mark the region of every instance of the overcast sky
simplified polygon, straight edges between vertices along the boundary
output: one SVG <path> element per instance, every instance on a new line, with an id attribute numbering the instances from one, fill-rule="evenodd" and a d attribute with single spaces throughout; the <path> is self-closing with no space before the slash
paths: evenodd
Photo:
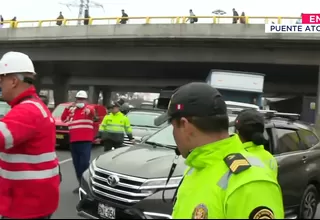
<path id="1" fill-rule="evenodd" d="M 211 15 L 211 12 L 216 9 L 221 9 L 227 12 L 227 16 L 232 14 L 232 8 L 236 8 L 240 14 L 243 10 L 249 16 L 299 16 L 301 12 L 308 13 L 320 13 L 320 4 L 320 0 L 288 1 L 290 0 L 269 0 L 265 1 L 261 0 L 223 0 L 219 1 L 209 0 L 96 0 L 96 2 L 100 3 L 104 6 L 104 10 L 101 8 L 91 8 L 90 13 L 91 17 L 119 16 L 121 9 L 125 9 L 129 16 L 159 16 L 188 15 L 188 10 L 192 8 L 196 15 Z M 59 2 L 75 2 L 78 0 L 60 0 L 1 0 L 0 8 L 0 12 L 4 17 L 6 19 L 17 16 L 18 20 L 41 19 L 47 19 L 56 18 L 61 10 L 66 18 L 76 18 L 78 14 L 78 8 L 73 8 L 69 9 L 65 6 L 59 4 Z M 315 11 L 314 9 L 318 9 L 319 11 Z"/>

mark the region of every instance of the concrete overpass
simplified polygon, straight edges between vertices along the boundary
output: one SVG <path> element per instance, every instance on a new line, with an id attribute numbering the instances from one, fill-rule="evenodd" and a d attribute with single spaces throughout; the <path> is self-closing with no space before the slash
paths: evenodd
<path id="1" fill-rule="evenodd" d="M 316 34 L 264 34 L 264 25 L 254 24 L 243 25 L 223 24 L 216 25 L 210 24 L 144 24 L 125 25 L 67 26 L 55 27 L 0 29 L 0 54 L 4 53 L 10 50 L 16 50 L 29 54 L 35 62 L 36 70 L 42 78 L 38 83 L 46 87 L 55 86 L 56 93 L 65 93 L 69 86 L 90 86 L 90 91 L 96 90 L 91 86 L 107 87 L 109 91 L 115 88 L 126 88 L 141 87 L 152 90 L 161 88 L 165 86 L 178 86 L 190 81 L 203 81 L 211 68 L 252 71 L 266 73 L 266 92 L 277 93 L 289 93 L 296 92 L 315 93 L 320 55 L 319 44 L 320 36 Z M 64 95 L 60 95 L 58 99 L 62 100 Z"/>

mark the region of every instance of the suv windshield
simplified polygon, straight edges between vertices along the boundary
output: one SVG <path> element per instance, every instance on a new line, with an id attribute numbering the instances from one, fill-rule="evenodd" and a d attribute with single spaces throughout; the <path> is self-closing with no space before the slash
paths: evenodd
<path id="1" fill-rule="evenodd" d="M 61 116 L 64 110 L 67 106 L 68 105 L 58 105 L 54 110 L 52 113 L 52 116 L 56 118 L 62 117 Z"/>
<path id="2" fill-rule="evenodd" d="M 165 146 L 176 146 L 176 144 L 173 135 L 173 127 L 171 124 L 166 127 L 148 138 L 146 141 L 146 143 L 151 142 L 149 143 L 154 143 Z M 230 127 L 229 130 L 229 134 L 233 134 L 234 132 L 234 127 Z M 236 117 L 234 116 L 229 116 L 229 120 L 230 122 L 234 121 Z"/>
<path id="3" fill-rule="evenodd" d="M 154 123 L 155 118 L 156 118 L 160 115 L 159 113 L 147 112 L 140 112 L 132 111 L 128 113 L 127 116 L 132 126 L 152 127 L 157 127 Z"/>
<path id="4" fill-rule="evenodd" d="M 5 102 L 0 101 L 0 117 L 3 117 L 4 116 L 10 111 L 11 107 Z"/>

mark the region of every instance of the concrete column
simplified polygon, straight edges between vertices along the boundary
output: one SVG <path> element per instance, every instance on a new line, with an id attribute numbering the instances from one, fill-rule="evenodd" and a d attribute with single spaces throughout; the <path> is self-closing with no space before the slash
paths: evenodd
<path id="1" fill-rule="evenodd" d="M 319 64 L 318 77 L 317 93 L 316 111 L 316 117 L 315 115 L 316 119 L 315 124 L 318 131 L 320 131 L 320 66 Z"/>
<path id="2" fill-rule="evenodd" d="M 39 94 L 42 88 L 41 81 L 41 76 L 37 75 L 34 81 L 34 85 L 36 89 L 37 93 L 38 94 Z"/>
<path id="3" fill-rule="evenodd" d="M 103 101 L 103 105 L 107 107 L 111 104 L 111 98 L 112 92 L 106 89 L 105 89 L 103 90 L 102 91 Z"/>
<path id="4" fill-rule="evenodd" d="M 53 85 L 54 83 L 53 89 L 53 93 L 55 106 L 59 105 L 61 103 L 67 102 L 69 94 L 68 95 L 69 89 L 69 78 L 67 75 L 63 74 L 54 74 L 53 79 Z"/>
<path id="5" fill-rule="evenodd" d="M 90 103 L 98 103 L 99 98 L 100 90 L 94 86 L 89 86 L 88 93 L 88 99 Z"/>

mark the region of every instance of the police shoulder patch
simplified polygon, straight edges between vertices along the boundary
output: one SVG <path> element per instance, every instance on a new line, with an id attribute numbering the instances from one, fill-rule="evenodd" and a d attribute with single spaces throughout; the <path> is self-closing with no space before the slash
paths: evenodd
<path id="1" fill-rule="evenodd" d="M 235 154 L 230 154 L 224 158 L 224 161 L 229 168 L 232 173 L 237 174 L 245 170 L 246 170 L 251 167 L 250 163 L 247 160 L 242 154 L 238 153 L 233 153 Z"/>
<path id="2" fill-rule="evenodd" d="M 194 210 L 192 215 L 192 219 L 208 219 L 208 211 L 207 207 L 203 204 L 198 204 L 200 205 L 196 206 Z"/>
<path id="3" fill-rule="evenodd" d="M 269 208 L 267 207 L 261 206 L 256 208 L 250 213 L 249 218 L 250 219 L 275 219 L 273 211 Z"/>

